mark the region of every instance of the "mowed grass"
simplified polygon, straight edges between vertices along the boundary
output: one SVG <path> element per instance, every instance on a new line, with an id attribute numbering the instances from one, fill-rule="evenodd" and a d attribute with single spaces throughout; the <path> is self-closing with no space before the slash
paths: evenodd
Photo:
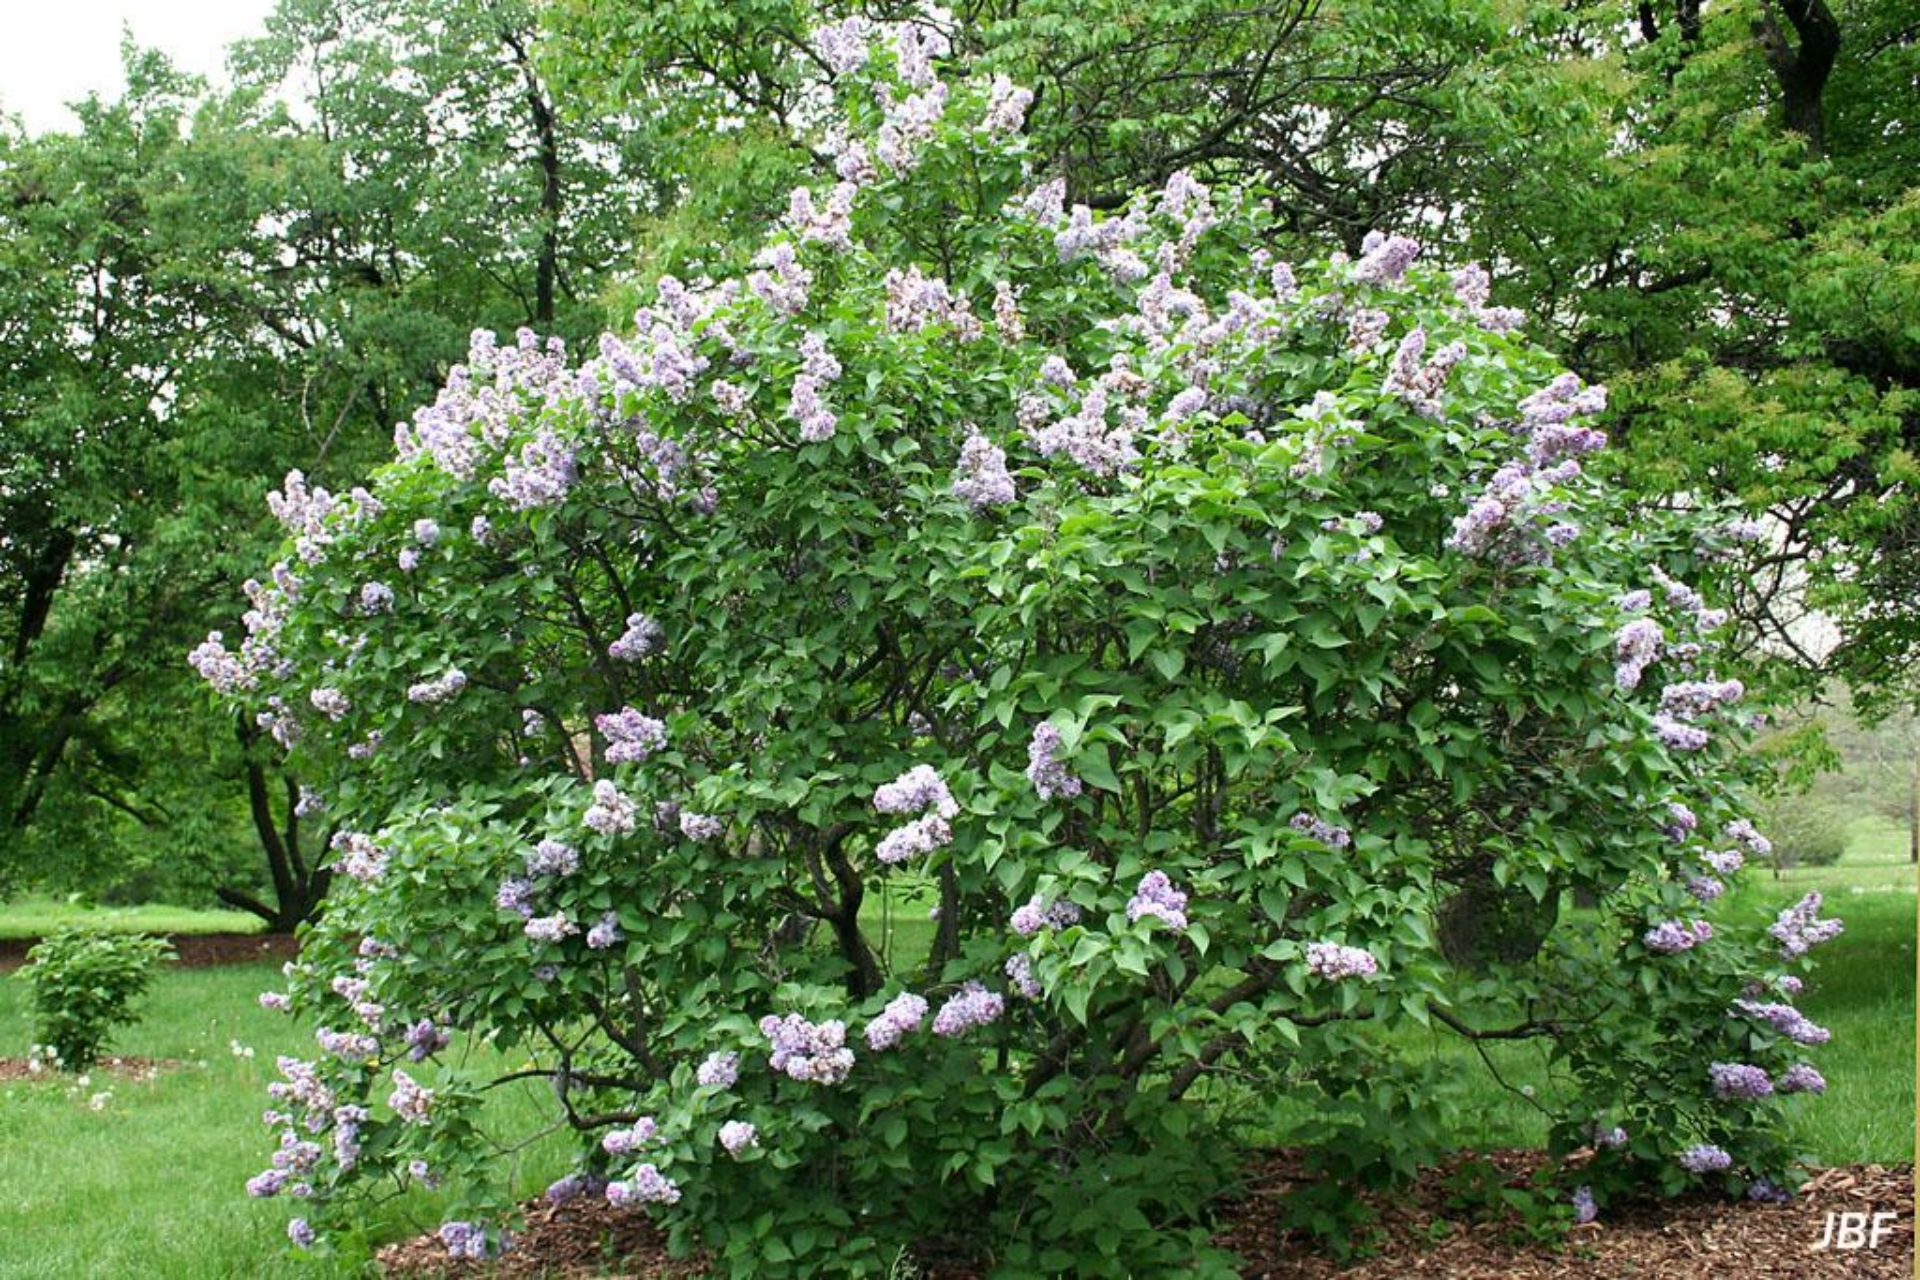
<path id="1" fill-rule="evenodd" d="M 94 907 L 62 901 L 33 899 L 0 904 L 0 939 L 40 938 L 58 927 L 79 926 L 105 931 L 198 934 L 225 933 L 258 933 L 264 925 L 258 917 L 242 912 L 213 909 L 197 909 L 158 904 L 123 907 Z"/>
<path id="2" fill-rule="evenodd" d="M 312 1032 L 257 1006 L 256 995 L 281 981 L 276 965 L 243 965 L 213 969 L 167 968 L 156 981 L 141 1024 L 115 1041 L 112 1052 L 182 1061 L 150 1082 L 94 1071 L 83 1088 L 69 1078 L 0 1084 L 0 1280 L 147 1280 L 252 1280 L 256 1277 L 341 1277 L 365 1274 L 365 1246 L 328 1257 L 290 1257 L 284 1228 L 299 1206 L 289 1199 L 258 1201 L 245 1197 L 244 1182 L 268 1164 L 272 1137 L 259 1121 L 277 1053 L 313 1056 Z M 370 1240 L 385 1241 L 432 1229 L 442 1220 L 440 1197 L 416 1191 L 384 1205 L 366 1225 Z M 525 1135 L 542 1115 L 538 1082 L 501 1088 L 488 1102 L 490 1126 Z M 0 976 L 0 1056 L 22 1057 L 31 1038 L 23 982 Z M 520 1154 L 516 1190 L 533 1195 L 565 1166 L 565 1144 L 548 1141 Z M 252 1058 L 235 1055 L 234 1043 L 253 1049 Z M 110 1096 L 94 1111 L 91 1100 L 102 1092 Z"/>

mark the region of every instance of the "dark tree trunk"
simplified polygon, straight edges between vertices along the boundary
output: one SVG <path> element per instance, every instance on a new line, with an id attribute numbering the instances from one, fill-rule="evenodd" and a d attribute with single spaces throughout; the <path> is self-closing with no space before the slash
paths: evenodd
<path id="1" fill-rule="evenodd" d="M 1908 793 L 1908 813 L 1910 862 L 1920 866 L 1920 746 L 1917 746 L 1912 757 Z"/>
<path id="2" fill-rule="evenodd" d="M 1757 31 L 1782 95 L 1783 125 L 1790 131 L 1802 135 L 1814 153 L 1824 152 L 1823 94 L 1835 64 L 1842 39 L 1840 24 L 1824 0 L 1771 0 Z M 1784 15 L 1794 34 L 1791 42 L 1773 15 L 1776 9 Z"/>
<path id="3" fill-rule="evenodd" d="M 551 329 L 554 318 L 556 284 L 559 270 L 559 244 L 562 192 L 557 119 L 536 73 L 520 33 L 502 31 L 502 38 L 510 50 L 524 82 L 526 99 L 536 139 L 536 154 L 542 183 L 540 210 L 542 226 L 541 245 L 536 261 L 534 323 L 543 329 Z"/>
<path id="4" fill-rule="evenodd" d="M 233 886 L 216 887 L 216 895 L 222 902 L 260 917 L 273 933 L 290 933 L 312 916 L 323 898 L 330 880 L 330 872 L 324 868 L 310 871 L 301 852 L 297 784 L 289 775 L 282 778 L 286 797 L 284 827 L 275 820 L 267 767 L 253 754 L 260 735 L 241 715 L 236 721 L 236 732 L 246 757 L 245 764 L 250 812 L 268 867 L 275 902 L 271 905 Z"/>

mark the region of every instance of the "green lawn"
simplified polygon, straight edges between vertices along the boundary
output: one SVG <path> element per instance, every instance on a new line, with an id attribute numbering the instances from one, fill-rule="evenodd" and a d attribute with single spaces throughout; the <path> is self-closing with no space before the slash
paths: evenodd
<path id="1" fill-rule="evenodd" d="M 115 1047 L 130 1054 L 181 1059 L 186 1064 L 149 1083 L 94 1076 L 85 1089 L 61 1082 L 0 1084 L 0 1280 L 40 1280 L 44 1277 L 342 1277 L 359 1274 L 354 1259 L 293 1260 L 283 1256 L 284 1223 L 297 1210 L 286 1201 L 250 1202 L 242 1183 L 266 1164 L 269 1138 L 257 1120 L 277 1052 L 312 1054 L 309 1035 L 253 1000 L 280 977 L 272 965 L 249 965 L 212 970 L 167 969 L 157 980 L 144 1021 Z M 1821 951 L 1802 1004 L 1810 1016 L 1833 1030 L 1833 1042 L 1811 1055 L 1832 1086 L 1825 1097 L 1798 1102 L 1795 1129 L 1806 1150 L 1822 1163 L 1908 1159 L 1914 1130 L 1915 902 L 1911 869 L 1850 858 L 1838 867 L 1794 872 L 1778 885 L 1761 875 L 1744 888 L 1736 908 L 1769 915 L 1811 887 L 1821 887 L 1848 930 Z M 1472 1145 L 1536 1145 L 1544 1134 L 1537 1111 L 1493 1083 L 1456 1037 L 1402 1034 L 1405 1048 L 1425 1048 L 1467 1080 Z M 906 893 L 872 904 L 869 923 L 901 969 L 916 962 L 931 941 L 930 896 Z M 366 1229 L 380 1241 L 432 1228 L 440 1219 L 436 1197 L 417 1192 L 383 1207 Z M 20 1056 L 29 1042 L 23 983 L 0 978 L 0 1055 Z M 566 1164 L 564 1144 L 555 1139 L 526 1153 L 515 1183 L 531 1195 Z M 1494 1061 L 1513 1085 L 1547 1083 L 1536 1050 L 1494 1044 Z M 538 1087 L 499 1091 L 496 1117 L 523 1120 L 537 1104 Z M 1286 1102 L 1263 1101 L 1269 1124 L 1285 1125 Z M 96 1112 L 89 1100 L 103 1090 L 112 1096 Z M 235 1041 L 255 1051 L 250 1059 L 231 1052 Z"/>
<path id="2" fill-rule="evenodd" d="M 167 1280 L 253 1280 L 257 1277 L 341 1277 L 362 1274 L 354 1258 L 302 1259 L 286 1256 L 285 1223 L 297 1213 L 296 1201 L 252 1201 L 244 1195 L 245 1180 L 266 1166 L 272 1143 L 259 1120 L 277 1053 L 314 1054 L 309 1032 L 258 1006 L 254 997 L 280 980 L 277 965 L 247 965 L 213 969 L 168 969 L 158 977 L 142 1023 L 115 1043 L 116 1051 L 183 1061 L 151 1083 L 93 1073 L 84 1089 L 67 1080 L 0 1085 L 0 1280 L 160 1278 Z M 438 1197 L 416 1192 L 384 1206 L 368 1229 L 382 1241 L 431 1229 L 439 1223 Z M 0 976 L 0 1056 L 22 1056 L 30 1037 L 23 984 Z M 523 1195 L 536 1194 L 559 1170 L 567 1157 L 550 1142 L 523 1154 L 516 1184 Z M 498 1091 L 500 1119 L 525 1121 L 540 1089 L 531 1084 Z M 97 1112 L 90 1102 L 103 1091 L 111 1096 Z M 254 1051 L 251 1058 L 234 1054 L 235 1042 Z"/>
<path id="3" fill-rule="evenodd" d="M 70 924 L 110 931 L 199 934 L 230 932 L 259 933 L 264 922 L 249 913 L 212 909 L 191 909 L 158 904 L 129 907 L 90 907 L 62 901 L 33 899 L 0 904 L 0 939 L 38 938 L 56 928 Z"/>

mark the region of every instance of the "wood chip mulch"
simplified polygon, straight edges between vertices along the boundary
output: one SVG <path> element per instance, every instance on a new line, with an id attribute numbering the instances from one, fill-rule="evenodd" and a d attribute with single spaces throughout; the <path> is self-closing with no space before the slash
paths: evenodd
<path id="1" fill-rule="evenodd" d="M 297 939 L 292 934 L 251 934 L 239 933 L 179 934 L 162 934 L 173 948 L 176 958 L 173 963 L 184 968 L 200 968 L 266 961 L 283 961 L 293 958 L 297 951 Z M 25 965 L 27 953 L 40 940 L 36 938 L 0 939 L 0 973 Z"/>
<path id="2" fill-rule="evenodd" d="M 1380 1216 L 1363 1255 L 1345 1266 L 1276 1226 L 1277 1198 L 1303 1176 L 1297 1153 L 1272 1151 L 1248 1165 L 1245 1197 L 1225 1207 L 1218 1241 L 1249 1260 L 1242 1274 L 1252 1280 L 1397 1280 L 1412 1276 L 1458 1280 L 1557 1280 L 1568 1277 L 1614 1280 L 1807 1280 L 1912 1277 L 1914 1270 L 1914 1182 L 1912 1166 L 1854 1165 L 1817 1172 L 1790 1204 L 1768 1204 L 1696 1198 L 1613 1207 L 1595 1224 L 1575 1227 L 1561 1247 L 1522 1242 L 1508 1222 L 1468 1223 L 1446 1209 L 1445 1170 L 1426 1176 L 1407 1193 L 1374 1201 Z M 385 1273 L 397 1280 L 596 1280 L 601 1277 L 664 1280 L 699 1275 L 697 1266 L 670 1259 L 661 1233 L 640 1212 L 614 1210 L 595 1196 L 557 1208 L 536 1202 L 528 1207 L 526 1224 L 506 1258 L 488 1263 L 452 1262 L 431 1234 L 390 1246 L 378 1255 Z M 1874 1248 L 1820 1249 L 1830 1214 L 1896 1212 L 1893 1231 Z M 1542 1162 L 1539 1152 L 1507 1151 L 1487 1155 L 1517 1185 Z M 975 1274 L 959 1267 L 931 1271 L 934 1280 L 969 1280 Z"/>
<path id="3" fill-rule="evenodd" d="M 1399 1280 L 1407 1276 L 1453 1280 L 1546 1280 L 1566 1277 L 1665 1280 L 1807 1280 L 1914 1276 L 1914 1179 L 1912 1166 L 1844 1165 L 1817 1172 L 1788 1204 L 1737 1202 L 1698 1197 L 1608 1207 L 1596 1223 L 1573 1227 L 1562 1247 L 1525 1243 L 1508 1222 L 1467 1222 L 1447 1210 L 1441 1173 L 1424 1178 L 1405 1194 L 1372 1200 L 1380 1216 L 1365 1255 L 1346 1267 L 1276 1228 L 1274 1203 L 1300 1177 L 1297 1157 L 1274 1152 L 1249 1171 L 1249 1197 L 1229 1209 L 1219 1240 L 1252 1262 L 1242 1275 L 1262 1280 Z M 1817 1249 L 1828 1231 L 1828 1213 L 1871 1213 L 1894 1211 L 1893 1230 L 1872 1249 Z M 1536 1151 L 1491 1152 L 1492 1159 L 1516 1186 L 1544 1161 Z"/>
<path id="4" fill-rule="evenodd" d="M 100 1060 L 85 1073 L 92 1079 L 111 1078 L 118 1080 L 149 1080 L 180 1065 L 179 1059 L 156 1059 L 128 1056 L 112 1056 Z M 31 1069 L 27 1058 L 0 1058 L 0 1083 L 25 1082 L 62 1084 L 73 1085 L 77 1077 L 43 1067 L 37 1072 Z"/>

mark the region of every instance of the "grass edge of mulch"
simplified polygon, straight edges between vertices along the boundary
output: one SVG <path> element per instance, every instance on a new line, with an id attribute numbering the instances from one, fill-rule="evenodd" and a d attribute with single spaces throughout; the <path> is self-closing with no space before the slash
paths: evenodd
<path id="1" fill-rule="evenodd" d="M 1554 1280 L 1561 1277 L 1645 1277 L 1649 1280 L 1703 1280 L 1735 1275 L 1745 1278 L 1904 1277 L 1914 1275 L 1914 1185 L 1912 1165 L 1848 1165 L 1819 1169 L 1789 1204 L 1721 1200 L 1701 1195 L 1623 1205 L 1592 1224 L 1574 1227 L 1559 1246 L 1517 1242 L 1514 1222 L 1458 1222 L 1444 1213 L 1447 1164 L 1423 1174 L 1414 1187 L 1390 1197 L 1370 1197 L 1379 1216 L 1369 1254 L 1343 1265 L 1296 1234 L 1277 1229 L 1275 1203 L 1298 1179 L 1297 1152 L 1257 1153 L 1248 1163 L 1247 1191 L 1223 1204 L 1216 1240 L 1247 1259 L 1241 1275 L 1257 1280 L 1395 1280 L 1405 1277 L 1444 1277 L 1448 1280 Z M 663 1234 L 638 1210 L 615 1210 L 596 1197 L 554 1206 L 538 1200 L 525 1205 L 526 1226 L 505 1258 L 485 1263 L 453 1261 L 431 1233 L 386 1246 L 376 1256 L 384 1274 L 398 1280 L 580 1280 L 608 1276 L 663 1280 L 702 1275 L 697 1264 L 671 1259 Z M 1830 1213 L 1888 1211 L 1897 1215 L 1893 1233 L 1872 1250 L 1817 1250 Z M 1545 1159 L 1541 1151 L 1480 1152 L 1521 1181 Z M 931 1280 L 975 1280 L 975 1271 L 946 1269 L 925 1272 Z"/>
<path id="2" fill-rule="evenodd" d="M 200 968 L 294 959 L 299 942 L 294 934 L 226 933 L 159 933 L 147 935 L 163 938 L 174 951 L 169 964 L 184 968 Z M 23 967 L 27 962 L 27 954 L 42 938 L 0 938 L 0 973 Z"/>

